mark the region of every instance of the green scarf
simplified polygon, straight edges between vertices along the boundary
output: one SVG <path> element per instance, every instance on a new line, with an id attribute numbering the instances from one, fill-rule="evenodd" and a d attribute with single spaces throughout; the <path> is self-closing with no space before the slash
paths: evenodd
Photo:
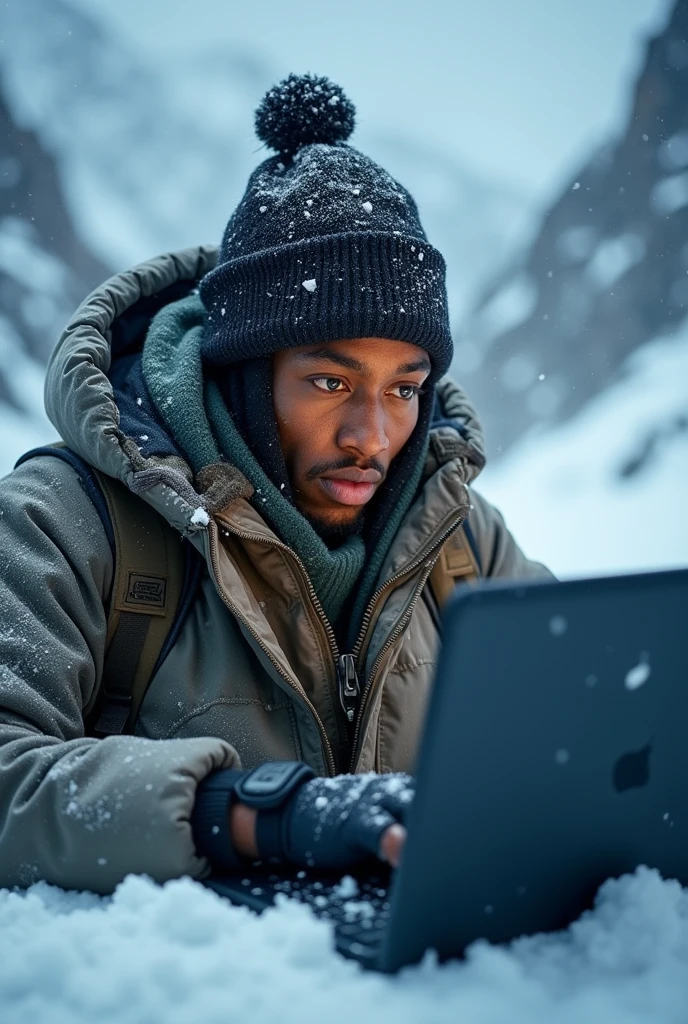
<path id="1" fill-rule="evenodd" d="M 328 620 L 334 624 L 359 578 L 360 583 L 351 614 L 349 641 L 351 645 L 378 577 L 385 556 L 420 482 L 425 452 L 404 489 L 402 497 L 389 521 L 375 550 L 366 558 L 365 543 L 360 535 L 351 536 L 335 550 L 330 550 L 303 515 L 285 498 L 266 475 L 235 426 L 216 383 L 204 379 L 200 351 L 205 309 L 198 295 L 193 294 L 161 309 L 151 322 L 143 348 L 142 373 L 153 405 L 183 455 L 196 473 L 206 466 L 223 458 L 239 469 L 255 488 L 251 504 L 266 519 L 277 534 L 301 559 Z"/>

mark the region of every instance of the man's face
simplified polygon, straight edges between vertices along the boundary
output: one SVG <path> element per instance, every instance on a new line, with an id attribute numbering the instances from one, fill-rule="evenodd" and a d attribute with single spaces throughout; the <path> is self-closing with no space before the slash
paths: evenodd
<path id="1" fill-rule="evenodd" d="M 391 463 L 410 438 L 418 418 L 419 392 L 431 369 L 428 353 L 409 343 L 378 338 L 365 338 L 305 346 L 276 353 L 273 358 L 273 395 L 278 430 L 296 504 L 300 511 L 325 535 L 345 535 L 360 527 L 366 505 L 383 483 Z"/>

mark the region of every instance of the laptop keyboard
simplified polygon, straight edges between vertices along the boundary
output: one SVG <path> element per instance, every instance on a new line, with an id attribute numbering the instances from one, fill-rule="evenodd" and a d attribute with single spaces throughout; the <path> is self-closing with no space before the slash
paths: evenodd
<path id="1" fill-rule="evenodd" d="M 335 883 L 309 877 L 303 870 L 290 877 L 271 874 L 264 878 L 241 879 L 241 885 L 254 897 L 271 905 L 279 894 L 308 905 L 316 916 L 333 921 L 337 948 L 343 954 L 363 961 L 374 959 L 381 943 L 389 914 L 388 879 L 375 876 L 359 877 L 346 876 Z"/>

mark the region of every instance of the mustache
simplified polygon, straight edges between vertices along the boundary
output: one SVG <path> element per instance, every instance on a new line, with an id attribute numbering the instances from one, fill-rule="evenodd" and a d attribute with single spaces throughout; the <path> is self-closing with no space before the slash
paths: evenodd
<path id="1" fill-rule="evenodd" d="M 352 468 L 364 469 L 372 469 L 379 473 L 381 477 L 380 484 L 384 481 L 386 474 L 385 468 L 380 461 L 373 457 L 363 464 L 353 456 L 349 456 L 333 461 L 322 462 L 314 464 L 305 474 L 306 480 L 312 480 L 329 471 Z"/>

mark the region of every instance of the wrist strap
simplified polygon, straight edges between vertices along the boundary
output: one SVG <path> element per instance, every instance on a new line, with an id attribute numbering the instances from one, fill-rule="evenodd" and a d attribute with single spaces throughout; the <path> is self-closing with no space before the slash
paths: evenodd
<path id="1" fill-rule="evenodd" d="M 281 809 L 300 787 L 315 776 L 315 772 L 303 762 L 268 762 L 248 772 L 226 769 L 213 772 L 199 784 L 190 822 L 197 851 L 209 860 L 214 868 L 235 873 L 251 863 L 250 859 L 238 853 L 231 842 L 229 814 L 231 805 L 238 801 L 258 810 L 256 829 L 256 842 L 262 859 L 279 858 L 283 847 L 281 839 Z"/>
<path id="2" fill-rule="evenodd" d="M 256 844 L 261 860 L 280 863 L 285 860 L 285 838 L 289 815 L 287 805 L 292 797 L 302 786 L 315 777 L 315 772 L 303 762 L 270 762 L 255 769 L 239 781 L 235 787 L 235 798 L 258 810 L 256 821 Z"/>
<path id="3" fill-rule="evenodd" d="M 253 808 L 260 810 L 273 810 L 283 806 L 295 791 L 306 782 L 315 777 L 315 772 L 303 762 L 282 761 L 266 762 L 252 770 L 236 781 L 234 788 L 235 799 Z"/>

